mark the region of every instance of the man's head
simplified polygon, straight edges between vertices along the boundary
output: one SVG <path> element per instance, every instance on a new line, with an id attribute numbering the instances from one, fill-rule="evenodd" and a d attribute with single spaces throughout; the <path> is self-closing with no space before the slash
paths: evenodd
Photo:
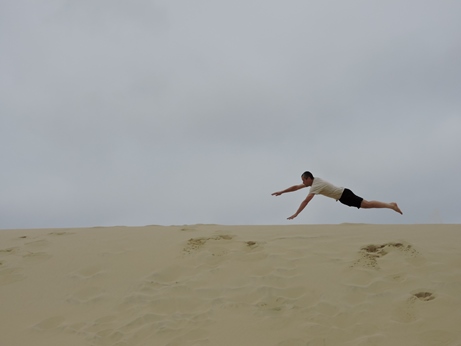
<path id="1" fill-rule="evenodd" d="M 312 186 L 311 185 L 313 181 L 314 177 L 311 172 L 307 171 L 305 171 L 302 175 L 301 177 L 304 185 L 308 186 Z"/>

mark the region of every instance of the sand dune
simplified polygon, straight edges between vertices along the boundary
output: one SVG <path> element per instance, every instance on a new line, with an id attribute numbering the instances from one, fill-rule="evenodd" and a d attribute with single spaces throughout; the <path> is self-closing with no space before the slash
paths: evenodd
<path id="1" fill-rule="evenodd" d="M 1 344 L 11 346 L 95 345 L 126 346 L 144 345 L 167 346 L 245 346 L 414 345 L 461 345 L 461 225 L 388 225 L 342 224 L 335 225 L 247 226 L 227 226 L 213 225 L 121 227 L 73 229 L 0 230 L 0 326 Z"/>

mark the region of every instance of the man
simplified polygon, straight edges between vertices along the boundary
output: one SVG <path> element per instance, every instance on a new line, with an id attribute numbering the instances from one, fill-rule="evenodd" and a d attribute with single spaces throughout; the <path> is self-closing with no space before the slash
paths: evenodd
<path id="1" fill-rule="evenodd" d="M 279 196 L 284 193 L 296 191 L 306 187 L 310 187 L 310 191 L 306 198 L 301 204 L 295 214 L 287 218 L 291 220 L 298 216 L 317 193 L 334 199 L 348 206 L 367 209 L 374 208 L 384 208 L 391 209 L 401 214 L 403 214 L 395 202 L 388 203 L 377 201 L 368 201 L 356 195 L 349 189 L 335 186 L 328 182 L 320 178 L 313 176 L 311 172 L 307 171 L 302 174 L 301 177 L 303 184 L 293 186 L 281 191 L 272 193 L 273 196 Z"/>

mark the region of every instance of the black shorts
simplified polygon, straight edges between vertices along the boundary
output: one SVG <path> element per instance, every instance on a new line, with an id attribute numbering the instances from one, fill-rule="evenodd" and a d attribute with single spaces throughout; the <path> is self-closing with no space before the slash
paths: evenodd
<path id="1" fill-rule="evenodd" d="M 355 195 L 352 191 L 346 188 L 345 188 L 339 200 L 341 203 L 351 207 L 355 207 L 360 208 L 363 198 L 360 197 Z"/>

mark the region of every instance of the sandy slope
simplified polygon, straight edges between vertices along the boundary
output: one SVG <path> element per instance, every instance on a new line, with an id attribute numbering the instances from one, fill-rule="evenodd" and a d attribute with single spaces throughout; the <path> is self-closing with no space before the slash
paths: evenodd
<path id="1" fill-rule="evenodd" d="M 10 346 L 97 345 L 124 346 L 147 345 L 273 346 L 386 345 L 424 346 L 461 345 L 461 225 L 385 225 L 343 224 L 338 225 L 256 226 L 226 226 L 214 225 L 123 227 L 74 229 L 0 230 L 0 332 L 2 344 Z"/>

